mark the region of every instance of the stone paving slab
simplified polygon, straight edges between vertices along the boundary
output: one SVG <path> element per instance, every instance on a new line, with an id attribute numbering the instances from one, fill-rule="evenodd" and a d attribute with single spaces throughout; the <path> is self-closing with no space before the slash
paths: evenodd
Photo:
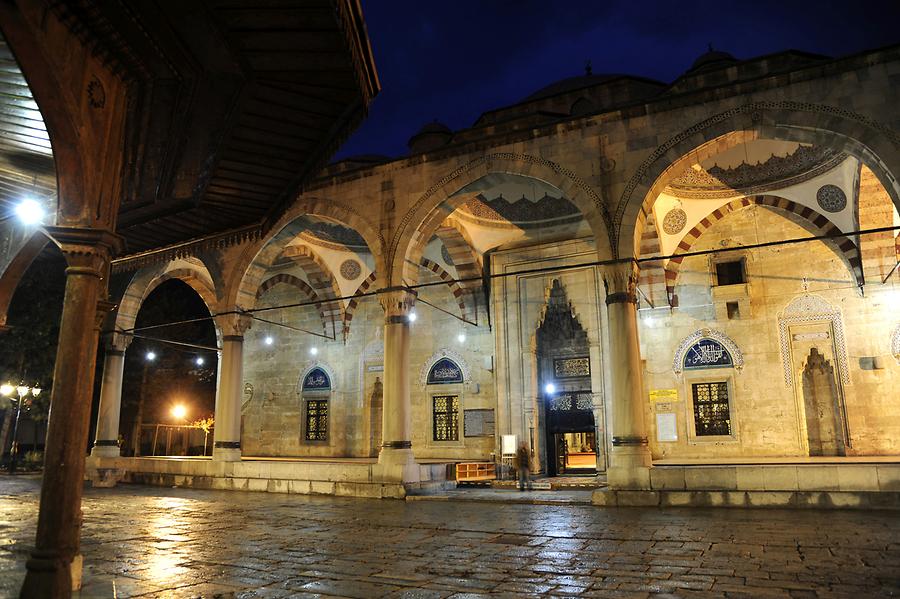
<path id="1" fill-rule="evenodd" d="M 86 583 L 79 597 L 227 598 L 306 597 L 474 598 L 569 597 L 596 598 L 619 597 L 869 598 L 900 596 L 900 518 L 885 512 L 624 508 L 601 508 L 585 505 L 526 505 L 503 502 L 376 500 L 127 486 L 110 489 L 85 489 L 83 543 Z M 36 477 L 0 477 L 0 597 L 15 597 L 24 575 L 24 564 L 33 542 L 39 485 Z"/>

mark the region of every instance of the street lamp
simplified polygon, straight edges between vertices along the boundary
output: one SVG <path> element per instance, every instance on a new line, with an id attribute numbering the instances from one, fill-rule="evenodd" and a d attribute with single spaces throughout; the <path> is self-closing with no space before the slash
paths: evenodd
<path id="1" fill-rule="evenodd" d="M 17 406 L 13 432 L 13 440 L 10 452 L 10 461 L 8 467 L 9 474 L 14 474 L 16 469 L 16 463 L 18 448 L 17 436 L 22 404 L 26 395 L 30 392 L 34 398 L 39 396 L 42 390 L 41 388 L 36 386 L 32 388 L 24 385 L 20 385 L 15 387 L 9 384 L 0 385 L 0 394 L 9 397 L 14 390 L 17 394 Z"/>

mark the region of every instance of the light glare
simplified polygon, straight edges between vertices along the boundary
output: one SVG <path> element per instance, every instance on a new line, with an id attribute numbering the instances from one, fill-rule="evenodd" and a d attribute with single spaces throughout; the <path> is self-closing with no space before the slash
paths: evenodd
<path id="1" fill-rule="evenodd" d="M 176 404 L 178 405 L 173 406 L 171 410 L 171 415 L 176 419 L 182 419 L 186 416 L 187 410 L 185 406 L 180 404 Z"/>
<path id="2" fill-rule="evenodd" d="M 8 384 L 3 384 L 0 388 L 0 394 L 7 396 L 11 395 L 15 388 L 12 385 Z"/>
<path id="3" fill-rule="evenodd" d="M 545 386 L 545 392 L 548 394 L 553 394 L 556 392 L 556 388 L 554 384 L 552 383 L 547 383 Z"/>
<path id="4" fill-rule="evenodd" d="M 411 322 L 415 322 L 417 318 L 417 314 L 414 312 L 410 312 L 410 313 L 408 316 L 408 321 Z"/>
<path id="5" fill-rule="evenodd" d="M 198 366 L 202 366 L 204 363 L 205 362 L 203 358 L 201 357 L 197 357 L 195 361 L 196 365 Z"/>
<path id="6" fill-rule="evenodd" d="M 457 339 L 459 343 L 464 343 L 466 340 L 466 336 L 464 333 L 460 333 L 459 335 L 458 333 Z"/>
<path id="7" fill-rule="evenodd" d="M 156 353 L 152 351 L 148 351 L 145 356 L 147 361 L 154 361 L 157 357 Z"/>
<path id="8" fill-rule="evenodd" d="M 24 224 L 29 225 L 35 224 L 41 221 L 45 215 L 45 210 L 42 205 L 35 200 L 31 199 L 26 199 L 16 206 L 15 212 L 18 217 Z"/>
<path id="9" fill-rule="evenodd" d="M 274 341 L 274 338 L 271 336 L 266 336 L 264 340 L 264 342 L 265 344 L 270 346 L 273 345 Z"/>
<path id="10" fill-rule="evenodd" d="M 317 355 L 318 351 L 319 350 L 315 347 L 311 347 L 309 351 L 311 355 Z"/>

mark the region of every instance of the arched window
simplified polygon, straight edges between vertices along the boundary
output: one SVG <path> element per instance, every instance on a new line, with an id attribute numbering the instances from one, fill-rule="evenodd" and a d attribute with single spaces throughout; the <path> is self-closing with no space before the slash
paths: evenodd
<path id="1" fill-rule="evenodd" d="M 461 368 L 452 360 L 448 358 L 441 358 L 434 363 L 428 373 L 426 382 L 429 384 L 442 384 L 463 383 L 463 373 Z"/>
<path id="2" fill-rule="evenodd" d="M 458 393 L 444 393 L 432 396 L 432 429 L 434 441 L 459 441 L 459 397 Z M 446 357 L 437 360 L 427 372 L 426 385 L 438 385 L 459 384 L 464 382 L 463 371 L 457 363 Z"/>
<path id="3" fill-rule="evenodd" d="M 328 441 L 328 423 L 329 403 L 332 386 L 331 377 L 322 367 L 315 367 L 304 376 L 301 387 L 302 397 L 304 404 L 304 436 L 307 441 Z"/>

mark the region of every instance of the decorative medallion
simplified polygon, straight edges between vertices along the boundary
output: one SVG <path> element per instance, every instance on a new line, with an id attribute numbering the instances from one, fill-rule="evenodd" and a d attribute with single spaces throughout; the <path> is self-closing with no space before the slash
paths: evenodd
<path id="1" fill-rule="evenodd" d="M 455 266 L 455 265 L 451 255 L 449 251 L 445 245 L 441 245 L 441 254 L 442 258 L 447 265 Z"/>
<path id="2" fill-rule="evenodd" d="M 89 82 L 87 89 L 88 100 L 90 105 L 94 108 L 104 108 L 106 99 L 105 90 L 100 80 L 95 77 Z"/>
<path id="3" fill-rule="evenodd" d="M 343 278 L 347 280 L 355 280 L 361 275 L 361 265 L 357 260 L 351 259 L 346 259 L 340 266 L 340 273 Z"/>
<path id="4" fill-rule="evenodd" d="M 837 213 L 843 211 L 847 205 L 847 199 L 845 194 L 842 189 L 834 185 L 826 184 L 819 188 L 816 195 L 818 205 L 824 210 L 831 213 Z"/>
<path id="5" fill-rule="evenodd" d="M 670 235 L 674 235 L 680 233 L 685 227 L 687 220 L 686 212 L 680 208 L 676 208 L 667 212 L 663 221 L 663 228 L 664 232 Z"/>

